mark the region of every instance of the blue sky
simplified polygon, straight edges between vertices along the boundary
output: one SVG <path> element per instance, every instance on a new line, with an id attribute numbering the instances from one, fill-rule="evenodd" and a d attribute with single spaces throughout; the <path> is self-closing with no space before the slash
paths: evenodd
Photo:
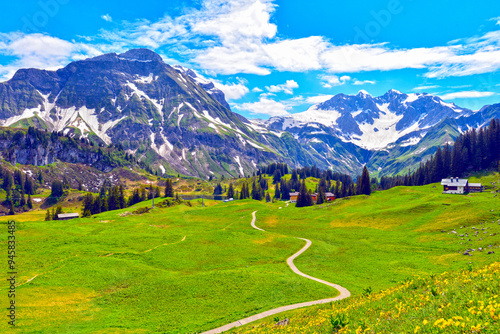
<path id="1" fill-rule="evenodd" d="M 460 106 L 476 110 L 487 104 L 500 103 L 500 4 L 497 0 L 469 1 L 386 0 L 380 1 L 357 0 L 345 1 L 319 0 L 302 1 L 294 0 L 268 0 L 128 1 L 26 0 L 4 2 L 0 6 L 0 79 L 7 80 L 20 68 L 28 67 L 58 69 L 72 61 L 109 52 L 122 52 L 135 47 L 145 47 L 160 53 L 167 63 L 186 66 L 215 81 L 225 93 L 234 111 L 250 118 L 265 118 L 299 112 L 338 93 L 355 94 L 361 89 L 377 97 L 392 88 L 407 93 L 428 92 Z"/>

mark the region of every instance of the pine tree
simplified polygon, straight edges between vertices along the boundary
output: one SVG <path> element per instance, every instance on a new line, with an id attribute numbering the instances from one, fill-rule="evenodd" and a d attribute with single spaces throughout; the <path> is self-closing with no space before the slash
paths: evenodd
<path id="1" fill-rule="evenodd" d="M 256 182 L 255 178 L 253 183 L 251 195 L 252 199 L 260 201 L 263 199 L 263 189 L 261 188 L 260 183 Z"/>
<path id="2" fill-rule="evenodd" d="M 227 193 L 227 198 L 234 198 L 234 190 L 233 185 L 234 184 L 230 183 Z"/>
<path id="3" fill-rule="evenodd" d="M 126 206 L 126 202 L 124 193 L 124 189 L 123 185 L 120 185 L 119 187 L 118 204 L 120 208 L 125 208 Z M 159 189 L 157 186 L 156 191 L 156 197 L 159 197 Z"/>
<path id="4" fill-rule="evenodd" d="M 32 201 L 31 196 L 32 195 L 28 194 L 28 198 L 27 203 L 28 208 L 31 209 L 33 208 L 33 204 Z"/>
<path id="5" fill-rule="evenodd" d="M 305 179 L 303 179 L 300 187 L 298 196 L 297 198 L 296 207 L 301 207 L 310 206 L 314 205 L 311 195 L 307 192 L 306 184 L 305 183 Z"/>
<path id="6" fill-rule="evenodd" d="M 168 179 L 166 180 L 165 191 L 165 197 L 174 197 L 174 194 L 173 183 L 172 179 Z"/>
<path id="7" fill-rule="evenodd" d="M 55 180 L 54 180 L 51 185 L 51 197 L 59 198 L 60 197 L 63 195 L 63 184 L 61 181 Z"/>
<path id="8" fill-rule="evenodd" d="M 370 195 L 371 193 L 370 178 L 368 170 L 366 166 L 366 164 L 363 169 L 362 175 L 361 177 L 360 192 L 361 194 Z"/>
<path id="9" fill-rule="evenodd" d="M 20 201 L 20 206 L 23 207 L 26 203 L 24 192 L 24 189 L 22 189 Z"/>
<path id="10" fill-rule="evenodd" d="M 271 202 L 271 198 L 268 191 L 266 194 L 266 202 Z"/>
<path id="11" fill-rule="evenodd" d="M 82 216 L 86 218 L 85 213 L 87 210 L 90 212 L 92 211 L 93 205 L 93 198 L 91 193 L 87 193 L 84 197 L 83 201 L 82 212 Z"/>
<path id="12" fill-rule="evenodd" d="M 46 213 L 45 220 L 45 221 L 49 221 L 53 220 L 51 218 L 50 210 L 48 208 Z"/>
<path id="13" fill-rule="evenodd" d="M 326 195 L 324 189 L 321 187 L 317 187 L 319 188 L 317 194 L 316 204 L 323 204 L 326 200 Z"/>
<path id="14" fill-rule="evenodd" d="M 280 183 L 276 183 L 275 188 L 275 193 L 274 198 L 275 198 L 279 200 L 281 197 L 280 187 Z"/>
<path id="15" fill-rule="evenodd" d="M 8 215 L 15 215 L 14 207 L 13 202 L 11 199 L 9 202 L 9 211 Z"/>
<path id="16" fill-rule="evenodd" d="M 62 208 L 61 206 L 57 206 L 54 216 L 54 218 L 52 219 L 56 220 L 58 219 L 58 215 L 61 214 L 62 214 L 63 210 L 62 212 Z"/>

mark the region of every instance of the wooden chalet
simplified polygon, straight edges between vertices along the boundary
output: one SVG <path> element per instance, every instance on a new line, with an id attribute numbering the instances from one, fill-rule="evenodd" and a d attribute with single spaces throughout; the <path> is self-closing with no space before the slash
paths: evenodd
<path id="1" fill-rule="evenodd" d="M 325 197 L 327 202 L 330 201 L 336 200 L 335 199 L 335 195 L 333 193 L 329 192 L 327 192 L 326 194 L 325 192 Z M 311 195 L 314 202 L 318 201 L 317 200 L 317 197 L 318 195 L 319 194 L 315 193 Z"/>
<path id="2" fill-rule="evenodd" d="M 441 184 L 443 187 L 443 193 L 448 194 L 462 194 L 472 192 L 482 192 L 483 186 L 479 183 L 469 183 L 467 179 L 460 179 L 458 178 L 442 179 Z"/>
<path id="3" fill-rule="evenodd" d="M 290 195 L 290 202 L 292 203 L 296 203 L 299 192 L 292 192 L 294 193 L 289 193 Z M 327 202 L 335 200 L 335 195 L 332 193 L 330 192 L 326 192 L 328 193 L 325 193 L 326 200 Z M 311 194 L 312 199 L 315 203 L 317 200 L 317 193 L 313 193 L 315 194 Z"/>

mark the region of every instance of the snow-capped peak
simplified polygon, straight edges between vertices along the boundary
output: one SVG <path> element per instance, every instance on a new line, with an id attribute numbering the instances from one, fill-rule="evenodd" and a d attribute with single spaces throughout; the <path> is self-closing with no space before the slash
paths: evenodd
<path id="1" fill-rule="evenodd" d="M 371 97 L 371 96 L 368 92 L 364 90 L 360 90 L 357 95 L 358 96 L 364 96 Z"/>
<path id="2" fill-rule="evenodd" d="M 388 92 L 388 93 L 392 93 L 400 95 L 404 94 L 403 93 L 399 91 L 394 89 L 390 89 Z"/>

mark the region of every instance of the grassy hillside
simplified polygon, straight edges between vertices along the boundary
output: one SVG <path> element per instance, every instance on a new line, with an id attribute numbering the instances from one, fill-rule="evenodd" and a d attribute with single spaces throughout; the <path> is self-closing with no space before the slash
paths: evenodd
<path id="1" fill-rule="evenodd" d="M 471 266 L 459 271 L 410 279 L 394 287 L 375 293 L 367 293 L 350 298 L 331 305 L 314 307 L 289 312 L 289 326 L 276 326 L 276 321 L 270 319 L 232 331 L 234 333 L 330 333 L 334 332 L 343 333 L 477 333 L 498 333 L 500 313 L 500 302 L 498 296 L 498 289 L 500 282 L 500 262 L 476 268 Z"/>
<path id="2" fill-rule="evenodd" d="M 438 184 L 419 187 L 399 187 L 365 196 L 341 199 L 329 204 L 299 209 L 281 202 L 267 204 L 250 200 L 225 203 L 208 201 L 208 207 L 201 207 L 199 200 L 169 208 L 159 208 L 142 215 L 132 214 L 135 209 L 151 205 L 148 201 L 123 210 L 109 212 L 90 218 L 71 221 L 41 222 L 19 216 L 17 236 L 21 284 L 18 288 L 19 332 L 84 333 L 148 333 L 152 332 L 189 333 L 211 329 L 247 316 L 284 305 L 334 296 L 337 292 L 316 282 L 305 279 L 292 273 L 284 261 L 305 244 L 295 237 L 311 239 L 313 245 L 294 262 L 301 271 L 348 288 L 355 297 L 338 305 L 347 305 L 370 289 L 375 296 L 383 290 L 394 288 L 397 283 L 444 272 L 464 269 L 471 261 L 474 268 L 494 262 L 498 255 L 475 251 L 472 256 L 461 255 L 468 249 L 481 247 L 499 252 L 500 234 L 498 197 L 489 192 L 466 195 L 443 195 Z M 257 210 L 257 225 L 268 232 L 257 231 L 250 227 L 251 214 Z M 500 176 L 496 174 L 481 177 L 483 183 L 499 182 Z M 0 286 L 1 302 L 6 303 L 6 286 Z M 0 331 L 6 331 L 6 323 L 0 323 Z M 8 229 L 2 228 L 2 239 Z"/>

